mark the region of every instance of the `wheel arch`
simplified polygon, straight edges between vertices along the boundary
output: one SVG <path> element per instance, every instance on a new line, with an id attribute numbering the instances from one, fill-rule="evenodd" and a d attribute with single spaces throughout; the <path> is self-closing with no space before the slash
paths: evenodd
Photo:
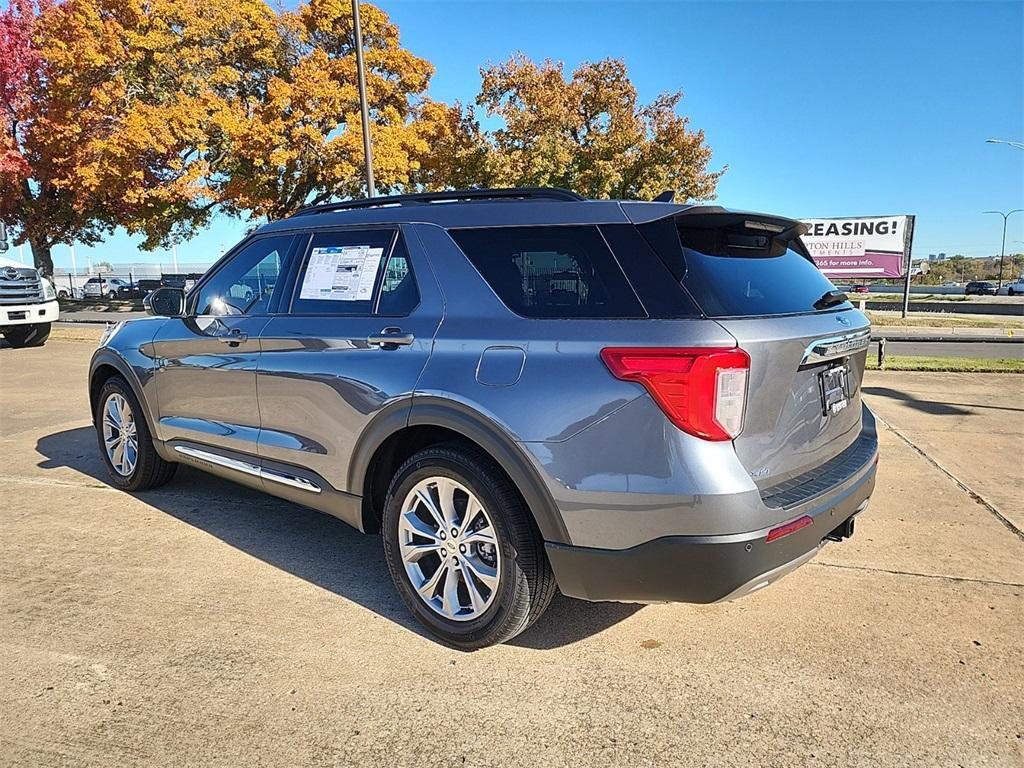
<path id="1" fill-rule="evenodd" d="M 105 382 L 115 375 L 119 375 L 126 380 L 138 401 L 141 405 L 151 433 L 155 438 L 154 421 L 148 400 L 144 396 L 141 384 L 131 366 L 115 353 L 108 349 L 100 349 L 94 356 L 90 365 L 89 382 L 90 417 L 95 424 L 96 412 L 99 394 Z"/>
<path id="2" fill-rule="evenodd" d="M 538 472 L 512 437 L 499 426 L 462 403 L 440 398 L 416 398 L 412 404 L 381 414 L 370 427 L 354 451 L 349 473 L 349 488 L 362 490 L 363 531 L 376 533 L 379 529 L 384 497 L 394 471 L 413 453 L 429 445 L 460 440 L 475 446 L 490 456 L 507 475 L 522 497 L 545 541 L 569 544 L 567 531 L 553 500 Z"/>

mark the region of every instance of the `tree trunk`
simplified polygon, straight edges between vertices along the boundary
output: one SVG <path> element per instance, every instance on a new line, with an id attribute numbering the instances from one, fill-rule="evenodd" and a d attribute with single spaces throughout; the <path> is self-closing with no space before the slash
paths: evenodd
<path id="1" fill-rule="evenodd" d="M 35 267 L 46 277 L 52 277 L 54 269 L 51 250 L 51 246 L 43 240 L 36 238 L 29 238 Z"/>

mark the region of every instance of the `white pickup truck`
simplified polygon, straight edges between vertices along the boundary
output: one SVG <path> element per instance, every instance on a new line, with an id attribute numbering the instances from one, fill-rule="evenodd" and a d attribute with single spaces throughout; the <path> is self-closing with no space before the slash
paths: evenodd
<path id="1" fill-rule="evenodd" d="M 1017 296 L 1024 295 L 1024 276 L 1018 278 L 1015 282 L 1007 284 L 1004 289 L 1007 296 Z M 1002 289 L 999 293 L 1003 293 Z"/>
<path id="2" fill-rule="evenodd" d="M 58 319 L 59 309 L 54 286 L 35 269 L 0 256 L 0 333 L 12 347 L 42 346 L 49 336 L 51 323 Z"/>

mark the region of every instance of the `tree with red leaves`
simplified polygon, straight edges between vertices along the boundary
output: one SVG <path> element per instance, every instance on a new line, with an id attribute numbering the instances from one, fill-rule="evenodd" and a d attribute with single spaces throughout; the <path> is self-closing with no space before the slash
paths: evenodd
<path id="1" fill-rule="evenodd" d="M 24 195 L 30 195 L 29 181 L 31 170 L 23 148 L 25 119 L 31 100 L 31 91 L 39 81 L 42 59 L 32 40 L 37 14 L 50 4 L 48 0 L 12 0 L 0 16 L 0 133 L 0 211 L 10 215 L 19 207 Z M 46 249 L 44 264 L 48 264 L 52 273 L 52 262 Z"/>

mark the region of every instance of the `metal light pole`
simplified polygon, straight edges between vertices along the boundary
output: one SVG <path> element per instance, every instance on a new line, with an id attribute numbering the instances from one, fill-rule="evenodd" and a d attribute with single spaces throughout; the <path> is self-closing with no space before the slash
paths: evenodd
<path id="1" fill-rule="evenodd" d="M 1024 142 L 992 138 L 988 138 L 985 143 L 998 144 L 1005 144 L 1018 149 L 1024 150 Z"/>
<path id="2" fill-rule="evenodd" d="M 1005 242 L 1007 222 L 1010 215 L 1019 212 L 1024 211 L 1024 209 L 1015 209 L 1005 213 L 1000 211 L 985 211 L 984 214 L 997 214 L 1003 217 L 1004 223 L 1002 233 L 1002 240 L 998 279 L 997 292 L 1002 286 L 1002 279 L 1003 265 L 1005 253 Z"/>
<path id="3" fill-rule="evenodd" d="M 366 181 L 368 198 L 376 196 L 373 172 L 372 149 L 370 134 L 370 125 L 366 92 L 365 71 L 362 37 L 359 10 L 359 0 L 352 0 L 354 32 L 355 40 L 358 86 L 361 110 L 361 122 L 362 126 Z"/>

